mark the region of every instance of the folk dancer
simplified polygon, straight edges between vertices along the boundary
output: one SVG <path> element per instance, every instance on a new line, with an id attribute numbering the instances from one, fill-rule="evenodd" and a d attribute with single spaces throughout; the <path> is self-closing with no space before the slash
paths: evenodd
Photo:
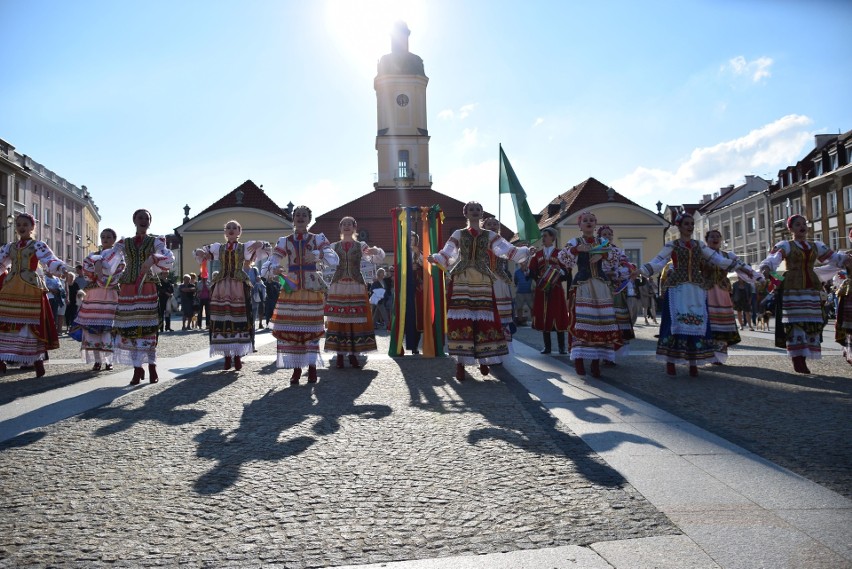
<path id="1" fill-rule="evenodd" d="M 713 339 L 709 323 L 707 297 L 702 270 L 705 262 L 729 272 L 736 269 L 754 279 L 754 273 L 744 264 L 710 248 L 703 242 L 693 239 L 694 221 L 692 214 L 682 213 L 676 217 L 674 224 L 679 228 L 679 238 L 667 243 L 657 256 L 639 269 L 646 278 L 662 270 L 671 260 L 671 267 L 666 271 L 664 280 L 661 284 L 662 296 L 662 318 L 657 347 L 657 359 L 666 362 L 666 373 L 671 376 L 676 375 L 675 363 L 689 365 L 689 376 L 698 376 L 698 365 L 715 362 L 716 343 Z"/>
<path id="2" fill-rule="evenodd" d="M 489 375 L 490 365 L 502 363 L 503 357 L 508 354 L 508 348 L 495 297 L 493 282 L 498 278 L 490 269 L 489 250 L 499 257 L 505 257 L 520 263 L 530 254 L 527 247 L 515 247 L 494 232 L 479 228 L 483 210 L 479 202 L 467 202 L 462 211 L 467 220 L 467 227 L 454 231 L 442 250 L 427 257 L 429 262 L 437 265 L 448 274 L 450 279 L 447 297 L 447 338 L 448 352 L 456 361 L 456 380 L 465 381 L 465 365 L 479 365 L 481 375 Z"/>
<path id="3" fill-rule="evenodd" d="M 561 282 L 568 280 L 569 269 L 558 257 L 559 250 L 556 229 L 546 228 L 541 231 L 542 247 L 532 255 L 529 264 L 529 274 L 536 284 L 534 292 L 532 328 L 541 331 L 544 345 L 541 354 L 550 354 L 552 349 L 551 332 L 555 330 L 559 354 L 567 354 L 565 343 L 565 333 L 570 327 L 567 305 L 566 294 Z"/>
<path id="4" fill-rule="evenodd" d="M 327 286 L 317 265 L 320 261 L 333 268 L 338 265 L 339 259 L 325 235 L 308 232 L 307 227 L 312 218 L 311 210 L 306 206 L 298 206 L 293 211 L 294 233 L 286 237 L 279 238 L 270 258 L 261 271 L 263 275 L 275 275 L 283 282 L 272 318 L 273 335 L 277 340 L 277 366 L 281 368 L 294 369 L 290 381 L 291 385 L 298 385 L 303 367 L 308 367 L 308 383 L 318 382 L 316 367 L 319 357 L 319 341 L 324 335 L 324 303 Z"/>
<path id="5" fill-rule="evenodd" d="M 79 310 L 75 323 L 82 328 L 81 351 L 84 363 L 93 364 L 92 371 L 112 370 L 115 337 L 113 332 L 119 292 L 119 281 L 125 269 L 124 263 L 119 263 L 111 272 L 103 261 L 103 252 L 112 248 L 117 240 L 117 233 L 112 229 L 106 228 L 100 232 L 101 245 L 99 250 L 86 256 L 82 264 L 82 274 L 86 279 L 85 296 Z"/>
<path id="6" fill-rule="evenodd" d="M 797 373 L 810 374 L 806 359 L 820 359 L 822 333 L 825 323 L 820 293 L 821 283 L 814 270 L 815 264 L 835 266 L 839 269 L 852 267 L 852 254 L 848 252 L 834 252 L 821 241 L 808 241 L 808 220 L 797 214 L 787 219 L 787 227 L 792 235 L 792 239 L 777 243 L 768 256 L 758 267 L 767 278 L 777 270 L 782 261 L 786 261 L 786 270 L 775 294 L 776 325 L 775 342 L 776 347 L 785 347 Z"/>
<path id="7" fill-rule="evenodd" d="M 170 270 L 174 264 L 174 255 L 168 248 L 164 237 L 147 234 L 153 218 L 145 208 L 134 211 L 133 219 L 136 229 L 135 236 L 121 239 L 109 250 L 103 252 L 102 262 L 108 271 L 115 272 L 122 263 L 126 266 L 119 279 L 118 302 L 115 319 L 116 340 L 114 358 L 119 363 L 134 366 L 134 373 L 130 385 L 138 385 L 145 376 L 143 365 L 147 363 L 150 383 L 157 383 L 156 354 L 158 339 L 158 298 L 157 285 L 159 273 Z"/>
<path id="8" fill-rule="evenodd" d="M 229 220 L 224 227 L 224 243 L 212 243 L 195 250 L 194 255 L 199 264 L 205 261 L 219 261 L 221 267 L 215 273 L 211 284 L 209 314 L 211 324 L 209 328 L 210 356 L 224 356 L 223 369 L 230 370 L 232 366 L 238 371 L 242 368 L 241 358 L 251 352 L 254 327 L 251 293 L 252 285 L 244 267 L 255 262 L 263 262 L 268 258 L 272 248 L 269 242 L 254 240 L 243 243 L 239 241 L 242 231 L 241 224 L 235 220 Z"/>
<path id="9" fill-rule="evenodd" d="M 567 267 L 576 269 L 568 294 L 569 332 L 570 353 L 578 375 L 586 375 L 584 359 L 591 359 L 591 375 L 596 378 L 601 377 L 600 360 L 614 362 L 616 352 L 624 343 L 616 318 L 610 281 L 613 272 L 612 268 L 618 265 L 620 259 L 609 243 L 595 236 L 596 216 L 590 212 L 582 212 L 578 217 L 578 225 L 581 231 L 581 236 L 571 239 L 559 253 L 559 259 Z"/>
<path id="10" fill-rule="evenodd" d="M 29 213 L 19 213 L 15 219 L 15 232 L 18 239 L 0 247 L 0 268 L 4 274 L 0 296 L 0 373 L 6 373 L 6 361 L 35 367 L 36 377 L 45 376 L 44 362 L 48 351 L 59 348 L 59 340 L 54 317 L 47 298 L 47 288 L 42 277 L 36 272 L 40 264 L 48 272 L 63 276 L 68 283 L 73 282 L 75 276 L 44 242 L 33 239 L 36 221 Z"/>
<path id="11" fill-rule="evenodd" d="M 373 317 L 367 286 L 361 271 L 362 260 L 378 264 L 384 260 L 385 253 L 382 249 L 357 240 L 357 223 L 355 219 L 347 216 L 339 222 L 340 240 L 331 246 L 339 260 L 328 289 L 325 307 L 326 327 L 324 350 L 328 352 L 336 352 L 336 368 L 344 368 L 344 357 L 348 355 L 348 360 L 351 367 L 356 368 L 362 367 L 357 355 L 377 350 Z"/>

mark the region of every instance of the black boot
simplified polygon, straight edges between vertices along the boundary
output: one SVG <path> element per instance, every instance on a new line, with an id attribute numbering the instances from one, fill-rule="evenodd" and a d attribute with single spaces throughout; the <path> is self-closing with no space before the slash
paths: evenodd
<path id="1" fill-rule="evenodd" d="M 550 354 L 552 346 L 551 340 L 551 336 L 549 332 L 543 332 L 542 334 L 544 345 L 544 349 L 539 353 L 544 354 Z"/>
<path id="2" fill-rule="evenodd" d="M 563 355 L 567 354 L 565 343 L 565 332 L 557 332 L 556 334 L 559 354 Z"/>

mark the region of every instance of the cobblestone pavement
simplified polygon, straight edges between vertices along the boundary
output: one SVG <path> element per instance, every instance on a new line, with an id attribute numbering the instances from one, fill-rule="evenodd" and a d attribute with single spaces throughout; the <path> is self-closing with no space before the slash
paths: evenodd
<path id="1" fill-rule="evenodd" d="M 237 373 L 208 368 L 177 380 L 143 387 L 109 405 L 0 443 L 0 566 L 171 566 L 176 565 L 317 567 L 570 545 L 680 533 L 672 524 L 586 446 L 547 413 L 502 369 L 495 378 L 458 383 L 453 378 L 453 362 L 446 358 L 373 358 L 363 370 L 320 369 L 318 385 L 292 388 L 270 360 L 275 346 L 269 343 Z M 176 333 L 163 338 L 163 355 L 172 349 L 191 350 L 203 333 Z M 52 364 L 44 381 L 57 381 Z"/>
<path id="2" fill-rule="evenodd" d="M 852 498 L 852 394 L 852 369 L 835 350 L 840 347 L 833 342 L 834 330 L 831 321 L 824 334 L 823 359 L 808 364 L 813 375 L 803 375 L 793 372 L 790 360 L 782 350 L 775 348 L 770 333 L 744 331 L 742 344 L 731 347 L 727 365 L 702 367 L 698 378 L 689 378 L 681 366 L 675 379 L 667 376 L 662 363 L 655 361 L 656 327 L 640 325 L 636 327 L 637 339 L 631 342 L 631 352 L 649 354 L 632 356 L 613 368 L 603 368 L 603 380 L 847 497 Z M 522 326 L 514 338 L 539 349 L 543 347 L 542 334 Z M 572 370 L 573 365 L 567 356 L 556 356 Z"/>

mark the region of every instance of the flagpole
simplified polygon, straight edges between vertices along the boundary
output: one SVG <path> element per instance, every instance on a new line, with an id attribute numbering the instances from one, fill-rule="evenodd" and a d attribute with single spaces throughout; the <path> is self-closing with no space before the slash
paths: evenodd
<path id="1" fill-rule="evenodd" d="M 501 143 L 498 143 L 499 154 L 498 155 L 498 222 L 502 227 L 501 217 L 502 201 L 502 197 L 500 193 L 500 172 L 502 165 L 501 156 L 502 158 L 502 147 Z"/>

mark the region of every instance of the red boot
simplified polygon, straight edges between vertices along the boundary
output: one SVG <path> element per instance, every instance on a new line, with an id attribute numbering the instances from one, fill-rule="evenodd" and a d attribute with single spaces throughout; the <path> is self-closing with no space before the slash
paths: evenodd
<path id="1" fill-rule="evenodd" d="M 7 369 L 7 365 L 6 365 L 5 361 L 0 361 L 0 373 L 6 373 Z"/>
<path id="2" fill-rule="evenodd" d="M 342 369 L 345 367 L 344 364 L 344 355 L 342 354 L 338 354 L 336 360 L 336 366 L 338 369 Z"/>
<path id="3" fill-rule="evenodd" d="M 600 363 L 600 359 L 593 359 L 591 365 L 591 373 L 592 377 L 597 378 L 601 378 Z"/>
<path id="4" fill-rule="evenodd" d="M 574 360 L 575 368 L 576 373 L 581 376 L 585 376 L 586 373 L 583 359 L 578 357 Z"/>
<path id="5" fill-rule="evenodd" d="M 318 380 L 316 368 L 316 366 L 311 365 L 308 369 L 308 383 L 316 383 Z"/>
<path id="6" fill-rule="evenodd" d="M 230 370 L 232 366 L 232 360 L 231 356 L 225 356 L 224 358 L 224 362 L 223 369 L 226 370 Z"/>
<path id="7" fill-rule="evenodd" d="M 666 364 L 666 373 L 670 376 L 676 376 L 676 373 L 675 364 L 670 362 Z"/>
<path id="8" fill-rule="evenodd" d="M 156 366 L 155 364 L 149 364 L 148 367 L 149 372 L 150 376 L 149 382 L 152 384 L 158 383 L 158 376 Z"/>
<path id="9" fill-rule="evenodd" d="M 301 368 L 294 368 L 290 381 L 291 386 L 292 385 L 298 385 L 302 370 Z"/>
<path id="10" fill-rule="evenodd" d="M 234 359 L 234 369 L 236 370 L 240 370 L 242 369 L 242 365 L 241 358 L 240 356 L 235 356 Z"/>
<path id="11" fill-rule="evenodd" d="M 352 368 L 360 368 L 361 366 L 355 354 L 349 354 L 348 359 L 349 363 Z"/>
<path id="12" fill-rule="evenodd" d="M 144 377 L 144 372 L 143 368 L 139 367 L 134 367 L 134 374 L 132 379 L 130 385 L 134 386 L 139 384 Z"/>
<path id="13" fill-rule="evenodd" d="M 45 375 L 44 361 L 40 360 L 36 360 L 34 363 L 34 367 L 36 371 L 36 378 L 41 377 Z"/>
<path id="14" fill-rule="evenodd" d="M 487 376 L 489 374 L 490 370 L 489 366 L 484 364 L 483 364 L 479 366 L 480 371 L 483 376 Z"/>
<path id="15" fill-rule="evenodd" d="M 697 377 L 698 375 L 698 370 L 697 366 L 693 365 L 692 365 L 690 366 L 689 367 L 689 375 L 692 377 Z"/>
<path id="16" fill-rule="evenodd" d="M 464 365 L 462 364 L 457 364 L 456 369 L 456 379 L 460 382 L 462 382 L 466 380 Z"/>

